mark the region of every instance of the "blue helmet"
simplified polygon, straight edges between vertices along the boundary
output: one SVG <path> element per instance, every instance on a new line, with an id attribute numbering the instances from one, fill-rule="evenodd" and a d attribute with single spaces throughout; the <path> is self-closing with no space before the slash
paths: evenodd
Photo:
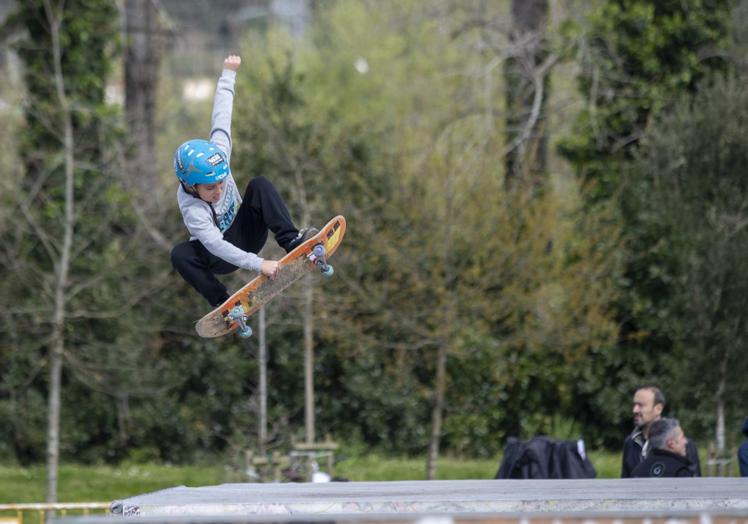
<path id="1" fill-rule="evenodd" d="M 174 157 L 174 166 L 176 175 L 178 179 L 188 185 L 218 183 L 228 176 L 230 171 L 225 153 L 213 143 L 200 139 L 193 139 L 184 143 L 177 148 Z"/>

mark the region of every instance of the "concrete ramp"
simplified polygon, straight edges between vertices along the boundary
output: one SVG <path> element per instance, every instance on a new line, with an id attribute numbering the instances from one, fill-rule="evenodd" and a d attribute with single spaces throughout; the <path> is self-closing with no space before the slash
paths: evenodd
<path id="1" fill-rule="evenodd" d="M 748 522 L 748 478 L 688 478 L 684 479 L 488 480 L 376 482 L 338 482 L 322 484 L 229 484 L 199 487 L 180 486 L 112 502 L 111 515 L 124 517 L 210 517 L 233 521 L 239 516 L 257 518 L 261 521 L 288 521 L 302 517 L 336 521 L 354 518 L 358 520 L 413 520 L 425 515 L 467 518 L 493 518 L 499 516 L 540 514 L 548 517 L 561 514 L 631 516 L 638 515 L 691 516 L 704 514 L 744 516 L 731 522 Z"/>

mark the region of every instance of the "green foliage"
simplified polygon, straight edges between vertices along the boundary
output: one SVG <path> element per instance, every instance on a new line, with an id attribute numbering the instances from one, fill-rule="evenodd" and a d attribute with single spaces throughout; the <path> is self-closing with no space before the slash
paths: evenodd
<path id="1" fill-rule="evenodd" d="M 2 290 L 10 306 L 3 313 L 4 346 L 2 350 L 5 370 L 0 390 L 0 409 L 11 416 L 11 424 L 4 426 L 2 441 L 12 443 L 14 454 L 22 461 L 39 460 L 43 448 L 46 388 L 45 355 L 49 342 L 55 276 L 60 270 L 57 258 L 63 234 L 64 210 L 63 139 L 61 109 L 55 86 L 52 34 L 43 1 L 21 3 L 12 21 L 25 31 L 16 42 L 16 50 L 25 64 L 24 77 L 27 96 L 24 100 L 24 123 L 19 128 L 19 152 L 24 170 L 8 182 L 7 206 L 15 211 L 12 226 L 2 230 L 8 280 Z M 76 164 L 74 191 L 76 200 L 90 203 L 76 210 L 76 232 L 80 240 L 73 251 L 71 289 L 79 301 L 66 305 L 72 315 L 101 291 L 83 283 L 98 271 L 113 245 L 101 242 L 102 228 L 107 229 L 118 212 L 101 200 L 92 201 L 90 195 L 107 194 L 112 182 L 98 169 L 105 157 L 104 147 L 111 140 L 114 114 L 104 106 L 104 83 L 109 71 L 111 51 L 118 30 L 115 4 L 105 1 L 67 3 L 60 26 L 61 74 L 65 80 L 65 94 L 71 104 Z M 66 334 L 72 347 L 80 346 L 87 336 L 103 336 L 102 327 L 86 320 L 67 325 Z M 118 236 L 113 228 L 104 233 Z M 53 10 L 60 7 L 55 3 L 49 3 Z"/>
<path id="2" fill-rule="evenodd" d="M 476 100 L 486 100 L 485 85 L 473 83 L 469 73 L 485 58 L 455 52 L 449 34 L 417 7 L 368 10 L 365 4 L 335 4 L 312 42 L 299 51 L 278 33 L 250 45 L 254 52 L 269 59 L 253 61 L 239 76 L 235 126 L 234 172 L 240 176 L 265 174 L 287 195 L 294 216 L 309 215 L 320 222 L 339 212 L 346 215 L 351 228 L 335 261 L 339 279 L 315 290 L 318 305 L 315 379 L 318 399 L 318 431 L 354 436 L 370 445 L 394 452 L 420 453 L 428 444 L 436 348 L 449 346 L 447 408 L 444 447 L 466 455 L 491 456 L 501 449 L 506 435 L 529 435 L 546 427 L 556 411 L 573 417 L 582 368 L 579 363 L 588 352 L 608 349 L 616 331 L 607 311 L 615 267 L 616 232 L 603 215 L 581 216 L 576 204 L 549 190 L 534 197 L 504 193 L 502 176 L 493 160 L 504 146 L 494 131 L 496 117 L 476 111 Z M 270 340 L 272 405 L 282 404 L 283 419 L 300 427 L 302 388 L 300 349 L 288 343 L 300 335 L 293 319 L 284 326 L 274 325 Z M 285 302 L 270 307 L 270 316 L 295 319 L 300 313 Z M 488 94 L 501 104 L 502 92 L 497 88 Z M 365 59 L 369 69 L 357 69 L 357 59 Z"/>
<path id="3" fill-rule="evenodd" d="M 647 211 L 640 208 L 636 195 L 645 194 L 649 190 L 641 177 L 632 180 L 627 176 L 649 123 L 675 108 L 683 95 L 695 92 L 697 84 L 713 72 L 727 69 L 724 50 L 730 41 L 726 30 L 731 5 L 729 1 L 658 2 L 647 0 L 625 1 L 610 0 L 598 3 L 583 27 L 572 37 L 578 41 L 576 58 L 581 67 L 579 86 L 586 103 L 571 134 L 560 142 L 559 150 L 572 164 L 586 186 L 586 200 L 590 209 L 603 202 L 617 206 L 616 215 L 622 224 L 623 248 L 618 254 L 624 269 L 616 282 L 620 292 L 613 308 L 621 328 L 616 351 L 599 354 L 589 369 L 588 374 L 606 378 L 604 383 L 616 385 L 600 393 L 593 387 L 579 400 L 592 406 L 584 411 L 601 417 L 595 425 L 607 420 L 611 430 L 604 440 L 612 444 L 630 423 L 620 405 L 626 405 L 636 384 L 644 382 L 668 382 L 669 369 L 665 361 L 674 348 L 667 319 L 676 287 L 677 256 L 661 239 L 668 234 L 669 225 L 647 218 Z"/>
<path id="4" fill-rule="evenodd" d="M 60 43 L 62 50 L 61 65 L 65 83 L 65 94 L 71 99 L 74 109 L 74 131 L 87 139 L 78 141 L 76 155 L 83 162 L 95 162 L 102 157 L 100 138 L 103 115 L 108 113 L 104 105 L 104 87 L 110 72 L 118 31 L 116 6 L 107 0 L 78 0 L 67 3 L 62 11 Z M 25 66 L 25 86 L 29 94 L 29 102 L 26 106 L 26 132 L 24 136 L 23 150 L 29 172 L 34 173 L 44 169 L 54 169 L 60 158 L 48 153 L 62 148 L 60 113 L 57 100 L 52 51 L 52 37 L 49 27 L 48 15 L 42 0 L 34 0 L 23 4 L 15 15 L 15 22 L 25 27 L 26 36 L 14 45 Z M 83 169 L 77 177 L 76 187 L 80 192 L 89 185 L 95 176 Z M 47 218 L 59 217 L 59 205 L 53 200 L 47 203 Z M 59 8 L 56 2 L 51 2 L 53 10 Z"/>
<path id="5" fill-rule="evenodd" d="M 728 421 L 735 421 L 735 430 L 743 415 L 742 384 L 747 369 L 741 355 L 745 352 L 747 280 L 741 269 L 742 262 L 748 254 L 748 230 L 745 225 L 748 193 L 744 170 L 747 161 L 744 143 L 748 118 L 742 77 L 726 76 L 703 83 L 693 97 L 683 97 L 671 112 L 652 123 L 646 135 L 632 178 L 631 186 L 640 190 L 630 195 L 640 212 L 642 227 L 660 231 L 657 248 L 668 256 L 667 276 L 673 288 L 672 299 L 662 311 L 661 328 L 674 343 L 674 350 L 667 363 L 672 372 L 662 380 L 673 393 L 676 406 L 692 405 L 694 411 L 677 409 L 690 431 L 706 433 L 715 417 L 711 414 L 719 401 L 724 402 Z"/>
<path id="6" fill-rule="evenodd" d="M 652 0 L 602 1 L 590 15 L 582 34 L 577 56 L 582 69 L 579 78 L 580 89 L 585 96 L 586 106 L 577 121 L 573 134 L 560 144 L 560 150 L 573 164 L 578 173 L 592 186 L 590 196 L 594 200 L 608 198 L 614 194 L 621 181 L 621 170 L 632 157 L 632 152 L 639 141 L 650 118 L 671 106 L 680 93 L 693 91 L 698 82 L 714 70 L 724 69 L 726 65 L 719 50 L 727 45 L 726 26 L 731 2 L 727 0 L 656 1 Z"/>
<path id="7" fill-rule="evenodd" d="M 115 3 L 102 0 L 58 3 L 22 2 L 12 20 L 24 32 L 16 42 L 17 51 L 24 63 L 24 123 L 19 128 L 19 153 L 23 159 L 23 171 L 8 184 L 7 206 L 15 212 L 12 227 L 2 228 L 2 239 L 9 277 L 1 290 L 11 306 L 3 311 L 3 371 L 0 389 L 0 409 L 11 422 L 3 428 L 0 440 L 9 444 L 5 450 L 23 463 L 38 461 L 43 457 L 48 387 L 46 367 L 55 308 L 55 285 L 60 273 L 66 206 L 65 196 L 63 106 L 56 90 L 61 80 L 72 120 L 73 208 L 73 233 L 68 283 L 63 290 L 64 302 L 59 310 L 64 318 L 65 359 L 61 454 L 89 461 L 120 458 L 127 444 L 126 428 L 128 397 L 141 395 L 153 385 L 159 366 L 145 366 L 154 349 L 136 326 L 142 325 L 142 316 L 124 314 L 142 295 L 143 264 L 136 251 L 137 237 L 126 191 L 117 173 L 123 164 L 118 156 L 123 138 L 117 109 L 107 106 L 103 95 L 116 50 L 119 28 Z M 50 17 L 59 11 L 60 69 L 57 77 Z M 132 383 L 132 370 L 142 365 L 138 384 Z"/>
<path id="8" fill-rule="evenodd" d="M 720 237 L 715 225 L 743 212 L 724 203 L 716 188 L 745 201 L 735 166 L 745 165 L 739 146 L 743 101 L 726 82 L 692 102 L 679 96 L 696 91 L 697 81 L 725 64 L 704 51 L 722 46 L 725 2 L 598 2 L 579 48 L 580 85 L 589 102 L 561 149 L 581 176 L 578 180 L 553 172 L 532 192 L 505 184 L 504 80 L 496 64 L 505 44 L 471 25 L 476 20 L 501 20 L 508 3 L 323 2 L 308 35 L 301 42 L 273 29 L 247 39 L 237 83 L 232 170 L 241 187 L 253 176 L 266 176 L 279 188 L 299 225 L 319 225 L 340 212 L 348 218 L 349 232 L 334 259 L 336 278 L 323 284 L 314 278 L 316 431 L 355 445 L 338 473 L 358 480 L 424 478 L 422 458 L 388 461 L 380 455 L 420 457 L 429 443 L 438 351 L 447 350 L 447 384 L 441 446 L 443 453 L 484 458 L 466 465 L 449 458 L 440 463 L 439 478 L 491 478 L 506 437 L 544 434 L 618 448 L 627 427 L 632 386 L 643 380 L 661 380 L 674 404 L 708 411 L 710 381 L 691 389 L 699 372 L 730 348 L 725 398 L 740 398 L 738 341 L 731 346 L 727 319 L 741 319 L 740 287 L 719 287 L 714 281 L 738 281 L 740 274 L 711 272 L 711 267 L 740 267 L 742 235 Z M 243 451 L 257 446 L 257 340 L 198 340 L 189 322 L 206 309 L 203 301 L 171 272 L 167 252 L 146 232 L 124 180 L 117 176 L 125 141 L 116 110 L 103 104 L 103 88 L 116 47 L 116 18 L 110 1 L 66 3 L 64 73 L 75 116 L 78 216 L 67 329 L 62 438 L 63 459 L 93 463 L 121 461 L 137 480 L 149 461 L 225 460 L 240 469 Z M 62 198 L 59 123 L 50 84 L 49 40 L 38 23 L 41 2 L 28 2 L 19 15 L 34 36 L 20 42 L 28 86 L 27 111 L 18 150 L 25 172 L 4 178 L 0 228 L 2 266 L 9 271 L 0 291 L 14 306 L 1 314 L 0 417 L 13 422 L 0 428 L 0 455 L 28 464 L 43 458 L 49 306 L 55 264 L 27 221 L 10 220 L 28 213 L 52 237 L 59 236 Z M 302 285 L 297 285 L 268 306 L 270 450 L 285 451 L 304 428 Z M 209 104 L 184 107 L 172 93 L 180 88 L 177 77 L 162 82 L 157 191 L 164 189 L 164 215 L 150 215 L 160 233 L 177 243 L 186 236 L 174 203 L 170 155 L 181 140 L 206 133 Z M 657 176 L 687 174 L 688 192 L 654 191 Z M 603 453 L 600 476 L 618 476 L 619 457 Z M 711 419 L 681 409 L 676 414 L 702 432 Z M 713 307 L 711 289 L 723 289 L 722 315 L 698 316 Z M 240 270 L 225 281 L 235 289 L 249 277 Z M 281 256 L 271 238 L 262 256 Z M 198 483 L 214 483 L 224 478 L 214 471 Z M 641 163 L 633 163 L 639 146 L 645 147 Z M 710 344 L 697 335 L 712 332 Z"/>
<path id="9" fill-rule="evenodd" d="M 365 254 L 372 245 L 372 235 L 383 229 L 383 222 L 394 212 L 388 205 L 392 182 L 380 166 L 383 158 L 374 139 L 376 131 L 365 131 L 356 124 L 341 122 L 336 111 L 323 112 L 309 101 L 322 89 L 317 83 L 323 80 L 318 71 L 301 70 L 290 54 L 271 53 L 269 61 L 250 64 L 240 81 L 255 88 L 243 98 L 241 91 L 236 103 L 234 166 L 235 173 L 268 176 L 285 196 L 294 217 L 309 217 L 310 223 L 321 224 L 335 214 L 343 213 L 351 226 L 342 249 L 336 256 L 337 280 L 315 290 L 315 303 L 328 312 L 326 320 L 317 322 L 315 385 L 319 402 L 318 431 L 333 431 L 337 434 L 357 433 L 369 443 L 385 447 L 422 442 L 422 436 L 414 438 L 410 432 L 422 432 L 423 420 L 418 419 L 412 406 L 419 403 L 408 391 L 410 378 L 402 372 L 391 378 L 381 357 L 352 345 L 360 336 L 343 312 L 350 312 L 353 291 L 339 282 L 373 272 L 382 274 L 382 269 L 370 264 L 359 266 L 355 253 Z M 296 295 L 289 289 L 289 301 L 271 305 L 267 313 L 274 325 L 269 338 L 271 398 L 270 405 L 279 407 L 276 416 L 296 427 L 303 426 L 303 382 L 301 349 L 292 340 L 301 340 L 298 309 L 291 306 Z M 365 318 L 376 309 L 377 303 L 363 301 L 353 312 Z M 293 319 L 284 326 L 277 326 L 277 317 Z M 384 381 L 372 389 L 371 380 Z M 340 85 L 341 92 L 351 87 Z"/>

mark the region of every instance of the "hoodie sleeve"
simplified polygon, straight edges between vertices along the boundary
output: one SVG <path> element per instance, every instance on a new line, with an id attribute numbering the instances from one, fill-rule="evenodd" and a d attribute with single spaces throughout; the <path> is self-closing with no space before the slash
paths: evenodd
<path id="1" fill-rule="evenodd" d="M 218 81 L 215 95 L 211 120 L 211 128 L 208 140 L 215 144 L 225 152 L 230 163 L 231 152 L 232 148 L 231 125 L 235 88 L 236 72 L 228 69 L 224 69 Z"/>
<path id="2" fill-rule="evenodd" d="M 253 253 L 244 251 L 225 240 L 221 232 L 213 222 L 208 207 L 207 211 L 196 206 L 191 206 L 183 212 L 184 223 L 193 237 L 200 241 L 210 253 L 235 266 L 242 268 L 259 272 L 264 259 Z"/>

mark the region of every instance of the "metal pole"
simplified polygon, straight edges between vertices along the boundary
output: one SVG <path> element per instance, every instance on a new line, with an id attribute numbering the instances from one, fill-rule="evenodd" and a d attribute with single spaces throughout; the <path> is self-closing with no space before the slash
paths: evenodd
<path id="1" fill-rule="evenodd" d="M 267 432 L 267 355 L 266 332 L 266 311 L 264 306 L 259 310 L 259 352 L 258 356 L 259 378 L 259 406 L 258 449 L 260 456 L 264 456 L 266 452 Z"/>
<path id="2" fill-rule="evenodd" d="M 315 425 L 313 372 L 314 368 L 313 333 L 313 289 L 310 274 L 305 277 L 305 293 L 303 321 L 304 323 L 304 357 L 305 379 L 305 417 L 306 443 L 315 443 Z"/>

